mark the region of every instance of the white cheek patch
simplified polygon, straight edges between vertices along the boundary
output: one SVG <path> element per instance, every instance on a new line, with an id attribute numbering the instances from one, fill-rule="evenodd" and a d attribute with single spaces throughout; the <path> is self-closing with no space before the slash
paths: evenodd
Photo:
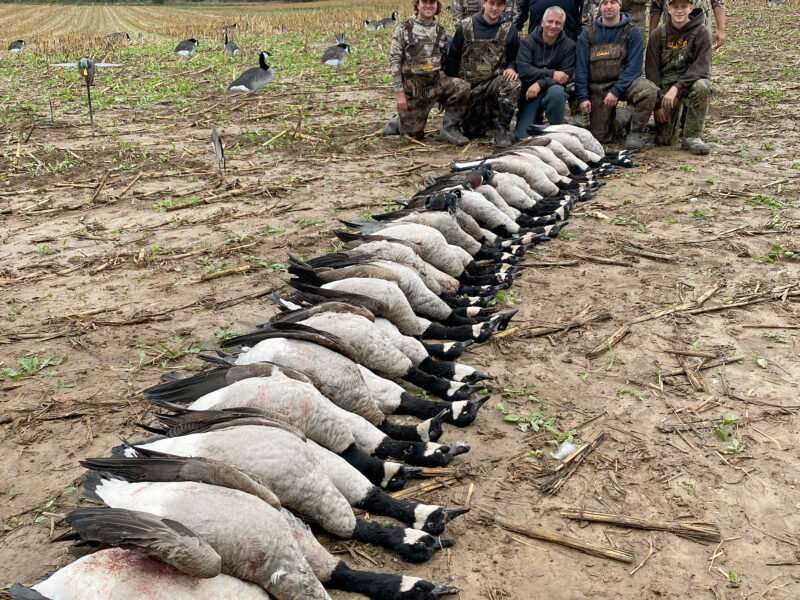
<path id="1" fill-rule="evenodd" d="M 424 455 L 426 457 L 431 456 L 436 453 L 436 451 L 443 447 L 441 445 L 434 443 L 430 443 L 430 442 L 426 444 L 426 449 Z"/>
<path id="2" fill-rule="evenodd" d="M 402 467 L 400 464 L 391 462 L 384 462 L 384 477 L 381 482 L 381 487 L 384 488 L 388 485 L 389 481 L 397 474 Z"/>
<path id="3" fill-rule="evenodd" d="M 467 365 L 456 363 L 453 378 L 454 380 L 461 381 L 465 378 L 470 376 L 475 373 L 475 369 Z"/>
<path id="4" fill-rule="evenodd" d="M 463 383 L 454 381 L 450 385 L 446 394 L 449 397 L 453 395 L 459 391 L 464 385 Z"/>
<path id="5" fill-rule="evenodd" d="M 426 421 L 419 424 L 416 428 L 417 433 L 419 436 L 421 441 L 425 441 L 426 442 L 430 441 L 430 421 Z"/>
<path id="6" fill-rule="evenodd" d="M 439 506 L 425 505 L 419 505 L 415 508 L 414 513 L 415 519 L 413 527 L 416 529 L 420 529 L 424 526 L 427 519 L 432 513 L 439 509 Z"/>
<path id="7" fill-rule="evenodd" d="M 451 408 L 453 415 L 453 420 L 457 420 L 461 415 L 465 409 L 468 401 L 464 400 L 464 401 L 451 402 Z"/>
<path id="8" fill-rule="evenodd" d="M 419 578 L 407 576 L 402 576 L 399 591 L 403 593 L 411 591 L 417 582 L 421 581 Z"/>
<path id="9" fill-rule="evenodd" d="M 422 539 L 430 535 L 420 530 L 407 528 L 403 531 L 405 531 L 405 535 L 403 539 L 403 544 L 413 545 Z"/>
<path id="10" fill-rule="evenodd" d="M 455 346 L 456 342 L 450 342 L 448 343 L 441 344 L 444 352 L 448 352 Z"/>
<path id="11" fill-rule="evenodd" d="M 481 334 L 483 326 L 483 325 L 482 323 L 480 324 L 476 324 L 472 326 L 472 329 L 473 337 L 478 338 Z"/>
<path id="12" fill-rule="evenodd" d="M 468 316 L 473 317 L 479 314 L 481 310 L 481 307 L 470 306 L 472 307 L 468 307 L 466 312 Z"/>
<path id="13" fill-rule="evenodd" d="M 507 253 L 503 253 L 501 260 L 507 260 L 511 258 L 513 258 L 513 254 Z"/>

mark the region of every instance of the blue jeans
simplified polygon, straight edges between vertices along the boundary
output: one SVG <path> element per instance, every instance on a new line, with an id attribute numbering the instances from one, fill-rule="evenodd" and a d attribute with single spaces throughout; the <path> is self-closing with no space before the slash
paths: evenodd
<path id="1" fill-rule="evenodd" d="M 525 91 L 520 92 L 521 104 L 518 113 L 515 131 L 515 140 L 518 141 L 528 136 L 526 129 L 532 123 L 543 124 L 543 113 L 551 124 L 559 124 L 563 122 L 568 94 L 563 86 L 554 84 L 531 100 L 524 100 Z"/>

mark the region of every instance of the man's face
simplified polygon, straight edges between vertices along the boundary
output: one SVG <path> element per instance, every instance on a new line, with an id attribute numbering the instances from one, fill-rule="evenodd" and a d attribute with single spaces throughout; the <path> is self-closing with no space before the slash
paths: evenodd
<path id="1" fill-rule="evenodd" d="M 494 23 L 500 18 L 506 7 L 506 0 L 483 0 L 484 16 L 487 22 Z"/>
<path id="2" fill-rule="evenodd" d="M 692 4 L 684 0 L 677 0 L 668 5 L 668 11 L 674 24 L 681 26 L 685 24 L 689 21 L 689 15 L 693 9 Z"/>
<path id="3" fill-rule="evenodd" d="M 555 12 L 546 12 L 542 21 L 542 27 L 548 38 L 556 38 L 563 29 L 564 23 L 563 16 Z"/>
<path id="4" fill-rule="evenodd" d="M 418 8 L 419 12 L 419 16 L 425 19 L 432 19 L 435 15 L 437 7 L 437 0 L 419 0 Z"/>
<path id="5" fill-rule="evenodd" d="M 603 18 L 607 20 L 615 20 L 619 16 L 621 8 L 620 4 L 615 0 L 602 0 L 600 7 L 600 11 Z"/>

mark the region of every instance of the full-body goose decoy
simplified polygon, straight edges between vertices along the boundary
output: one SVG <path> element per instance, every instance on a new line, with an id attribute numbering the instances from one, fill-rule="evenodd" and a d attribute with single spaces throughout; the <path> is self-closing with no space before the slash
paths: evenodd
<path id="1" fill-rule="evenodd" d="M 367 31 L 371 32 L 375 32 L 382 28 L 381 21 L 377 20 L 364 20 L 363 22 L 365 27 Z"/>
<path id="2" fill-rule="evenodd" d="M 128 33 L 118 32 L 114 32 L 107 35 L 107 40 L 110 42 L 115 42 L 115 43 L 123 41 L 123 40 L 128 42 L 132 41 Z"/>
<path id="3" fill-rule="evenodd" d="M 255 67 L 248 69 L 229 85 L 227 89 L 236 91 L 249 92 L 257 91 L 267 85 L 275 77 L 275 70 L 267 63 L 267 59 L 272 55 L 266 51 L 262 51 L 259 55 L 259 67 Z"/>
<path id="4" fill-rule="evenodd" d="M 196 50 L 199 44 L 198 40 L 194 38 L 189 38 L 178 43 L 174 51 L 174 53 L 180 56 L 191 56 Z"/>
<path id="5" fill-rule="evenodd" d="M 338 67 L 344 64 L 348 53 L 350 53 L 350 46 L 345 43 L 345 37 L 343 33 L 341 33 L 336 36 L 336 45 L 328 47 L 323 54 L 321 61 L 325 65 Z"/>
<path id="6" fill-rule="evenodd" d="M 398 13 L 397 11 L 393 11 L 391 17 L 387 18 L 380 19 L 381 26 L 386 29 L 392 28 L 396 26 Z"/>
<path id="7" fill-rule="evenodd" d="M 72 67 L 77 66 L 80 74 L 83 79 L 86 86 L 89 111 L 92 135 L 94 137 L 93 113 L 91 99 L 91 87 L 93 84 L 97 68 L 116 67 L 120 67 L 123 65 L 111 63 L 97 63 L 86 57 L 82 57 L 75 63 L 60 63 L 52 64 L 49 66 L 68 67 Z"/>
<path id="8" fill-rule="evenodd" d="M 8 47 L 8 51 L 12 53 L 20 53 L 24 50 L 25 44 L 24 40 L 19 39 L 11 42 Z"/>
<path id="9" fill-rule="evenodd" d="M 84 490 L 88 498 L 104 502 L 110 506 L 161 514 L 153 510 L 153 504 L 145 504 L 148 495 L 161 496 L 161 509 L 184 508 L 191 497 L 181 498 L 178 492 L 196 494 L 206 501 L 206 507 L 217 506 L 218 514 L 231 514 L 233 507 L 226 510 L 221 502 L 227 497 L 233 504 L 239 500 L 238 493 L 254 500 L 248 512 L 237 512 L 238 516 L 235 520 L 268 519 L 275 526 L 275 517 L 282 518 L 276 508 L 223 482 L 224 487 L 195 481 L 195 476 L 209 482 L 217 473 L 212 472 L 207 459 L 199 461 L 196 468 L 180 470 L 186 479 L 174 479 L 172 465 L 190 465 L 196 462 L 197 458 L 164 455 L 144 458 L 126 458 L 88 459 L 81 464 L 99 473 L 86 477 Z M 317 477 L 308 476 L 302 480 L 308 486 L 294 491 L 293 497 L 309 496 L 301 509 L 297 509 L 335 535 L 347 539 L 351 538 L 393 549 L 406 559 L 415 562 L 427 561 L 438 547 L 452 546 L 451 540 L 437 538 L 419 530 L 364 521 L 356 518 L 346 500 L 329 480 L 318 470 Z M 277 596 L 271 589 L 252 577 L 245 577 L 233 570 L 230 555 L 226 556 L 226 547 L 220 543 L 218 528 L 222 527 L 232 532 L 231 519 L 214 519 L 218 524 L 202 524 L 207 528 L 202 530 L 192 518 L 203 520 L 207 517 L 200 508 L 199 513 L 181 521 L 204 538 L 220 555 L 226 570 L 244 579 L 255 581 Z M 314 464 L 303 456 L 283 456 L 290 469 L 283 472 L 287 479 L 291 479 L 291 464 L 295 459 L 298 465 L 308 467 Z M 301 555 L 302 561 L 291 561 L 285 569 L 295 568 L 298 575 L 307 575 L 305 558 Z M 299 550 L 294 544 L 290 545 L 281 540 L 276 540 L 284 550 Z M 115 500 L 125 496 L 135 504 L 116 504 Z M 270 547 L 270 538 L 264 538 L 258 550 Z M 175 445 L 187 438 L 179 437 L 167 439 Z M 301 593 L 293 597 L 306 597 Z M 249 553 L 255 548 L 246 548 Z M 137 499 L 140 494 L 146 498 Z"/>
<path id="10" fill-rule="evenodd" d="M 131 468 L 121 465 L 117 471 L 110 463 L 103 466 L 103 475 L 91 474 L 84 480 L 84 495 L 91 500 L 116 508 L 146 512 L 182 523 L 204 539 L 220 556 L 226 572 L 259 585 L 278 600 L 292 600 L 299 598 L 326 600 L 330 598 L 295 542 L 293 532 L 277 509 L 255 496 L 235 489 L 191 481 L 151 481 L 174 476 L 172 471 L 163 472 L 163 459 L 141 468 L 151 470 L 142 475 L 141 470 L 135 475 L 145 481 L 132 483 L 126 480 Z M 172 459 L 172 463 L 188 463 L 191 459 Z"/>
<path id="11" fill-rule="evenodd" d="M 254 584 L 220 573 L 222 559 L 210 545 L 181 523 L 143 512 L 109 508 L 86 508 L 76 510 L 67 515 L 66 520 L 75 532 L 63 535 L 53 541 L 80 539 L 84 545 L 105 544 L 117 546 L 84 556 L 54 573 L 46 580 L 29 589 L 16 584 L 8 592 L 16 600 L 91 600 L 101 598 L 108 600 L 126 600 L 146 594 L 147 600 L 212 600 L 223 597 L 235 600 L 269 600 L 267 593 Z M 158 585 L 153 585 L 156 573 Z"/>
<path id="12" fill-rule="evenodd" d="M 236 43 L 232 41 L 229 41 L 227 29 L 223 29 L 223 44 L 225 55 L 232 58 L 240 54 L 240 49 Z"/>

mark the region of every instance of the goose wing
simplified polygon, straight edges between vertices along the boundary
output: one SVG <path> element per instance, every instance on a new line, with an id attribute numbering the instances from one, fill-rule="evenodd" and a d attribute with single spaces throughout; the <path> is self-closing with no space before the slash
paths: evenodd
<path id="1" fill-rule="evenodd" d="M 216 577 L 220 573 L 222 560 L 218 553 L 204 540 L 180 522 L 139 511 L 109 508 L 82 508 L 67 514 L 66 521 L 75 530 L 54 540 L 80 539 L 84 542 L 109 544 L 128 548 L 133 547 L 141 549 L 151 556 L 173 566 L 191 577 L 208 578 Z"/>
<path id="2" fill-rule="evenodd" d="M 326 49 L 321 59 L 323 63 L 334 60 L 341 61 L 345 57 L 345 53 L 344 49 L 337 45 L 330 47 Z"/>

